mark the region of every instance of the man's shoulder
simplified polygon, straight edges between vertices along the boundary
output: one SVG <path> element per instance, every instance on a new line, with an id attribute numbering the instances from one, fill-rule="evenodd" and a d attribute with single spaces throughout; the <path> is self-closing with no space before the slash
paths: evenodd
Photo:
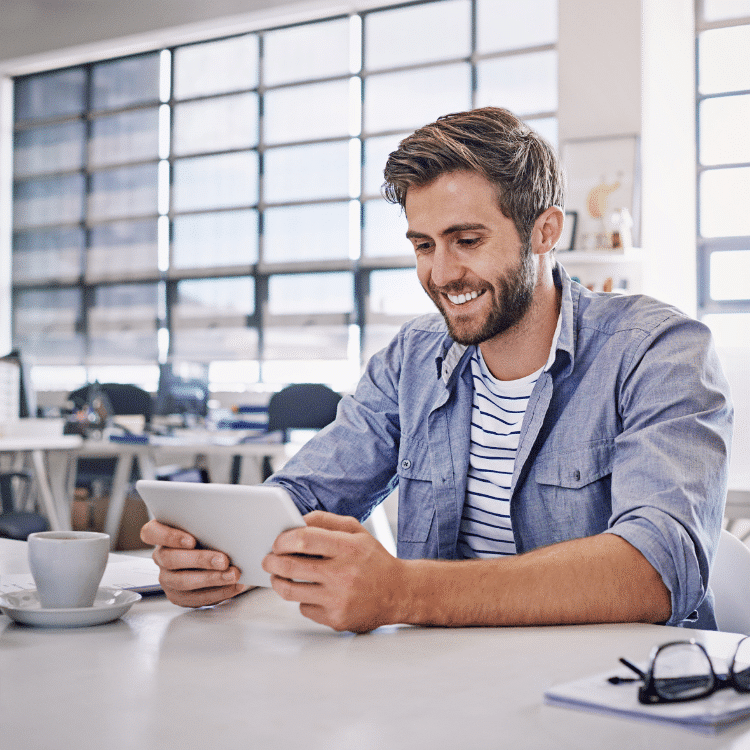
<path id="1" fill-rule="evenodd" d="M 584 328 L 594 329 L 604 334 L 631 331 L 640 331 L 646 334 L 650 334 L 666 326 L 694 323 L 699 323 L 674 306 L 646 295 L 638 294 L 629 295 L 621 294 L 593 294 L 581 295 L 579 306 L 578 323 L 579 329 Z"/>
<path id="2" fill-rule="evenodd" d="M 374 355 L 370 360 L 369 367 L 379 369 L 384 368 L 388 371 L 399 371 L 405 366 L 421 366 L 427 363 L 432 369 L 436 358 L 440 357 L 444 348 L 450 346 L 451 341 L 445 323 L 439 314 L 426 314 L 405 322 L 385 348 Z"/>

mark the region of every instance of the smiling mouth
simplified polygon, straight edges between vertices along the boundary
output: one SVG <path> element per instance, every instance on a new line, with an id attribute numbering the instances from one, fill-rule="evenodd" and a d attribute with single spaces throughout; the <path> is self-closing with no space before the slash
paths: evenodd
<path id="1" fill-rule="evenodd" d="M 446 297 L 450 300 L 449 301 L 455 305 L 462 305 L 470 301 L 475 299 L 484 293 L 484 290 L 480 291 L 474 291 L 457 295 L 453 295 L 446 293 Z"/>

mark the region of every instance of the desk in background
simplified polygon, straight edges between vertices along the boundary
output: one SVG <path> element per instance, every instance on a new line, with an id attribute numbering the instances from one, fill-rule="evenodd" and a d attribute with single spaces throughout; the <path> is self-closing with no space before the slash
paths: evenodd
<path id="1" fill-rule="evenodd" d="M 0 453 L 12 455 L 23 458 L 28 457 L 42 506 L 42 510 L 47 517 L 53 530 L 64 530 L 70 528 L 70 500 L 65 482 L 70 454 L 81 448 L 82 442 L 80 436 L 66 435 L 42 435 L 38 436 L 0 437 Z M 22 464 L 16 464 L 13 468 L 21 468 Z"/>
<path id="2" fill-rule="evenodd" d="M 231 481 L 232 462 L 235 455 L 241 458 L 239 484 L 256 484 L 261 482 L 263 459 L 267 457 L 274 461 L 286 459 L 286 448 L 282 443 L 259 440 L 240 442 L 219 436 L 215 433 L 205 433 L 173 438 L 154 438 L 148 443 L 126 442 L 111 442 L 107 440 L 86 441 L 70 456 L 74 460 L 82 456 L 117 457 L 117 461 L 111 489 L 104 530 L 109 534 L 114 546 L 117 539 L 129 487 L 134 461 L 137 460 L 141 477 L 145 479 L 156 479 L 159 466 L 187 461 L 191 464 L 200 456 L 205 458 L 212 482 L 227 483 Z M 62 494 L 72 498 L 72 487 L 68 486 L 67 491 Z M 69 475 L 74 478 L 72 470 Z"/>
<path id="3" fill-rule="evenodd" d="M 746 722 L 712 738 L 671 726 L 612 717 L 545 705 L 542 692 L 551 685 L 617 667 L 618 656 L 645 661 L 652 645 L 692 635 L 713 650 L 729 651 L 739 636 L 638 624 L 529 628 L 479 628 L 457 629 L 390 626 L 366 635 L 339 634 L 302 617 L 295 606 L 268 589 L 257 589 L 220 606 L 192 611 L 176 607 L 160 596 L 143 598 L 120 621 L 76 630 L 42 630 L 19 625 L 0 615 L 0 710 L 3 747 L 24 750 L 55 747 L 82 750 L 160 750 L 182 747 L 332 750 L 439 750 L 456 747 L 577 750 L 623 748 L 735 749 L 750 747 L 750 725 Z M 26 543 L 0 540 L 0 574 L 23 572 Z"/>

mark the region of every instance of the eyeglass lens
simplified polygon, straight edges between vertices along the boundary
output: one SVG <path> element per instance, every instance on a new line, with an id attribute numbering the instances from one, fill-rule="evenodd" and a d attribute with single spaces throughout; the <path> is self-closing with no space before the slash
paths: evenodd
<path id="1" fill-rule="evenodd" d="M 661 698 L 668 701 L 687 700 L 698 698 L 708 694 L 714 689 L 715 678 L 711 663 L 704 650 L 694 643 L 682 642 L 667 645 L 660 649 L 654 658 L 652 672 L 654 689 Z M 750 680 L 750 674 L 746 674 L 746 679 Z"/>
<path id="2" fill-rule="evenodd" d="M 730 672 L 735 685 L 739 690 L 750 691 L 750 638 L 746 637 L 740 641 L 737 647 Z"/>

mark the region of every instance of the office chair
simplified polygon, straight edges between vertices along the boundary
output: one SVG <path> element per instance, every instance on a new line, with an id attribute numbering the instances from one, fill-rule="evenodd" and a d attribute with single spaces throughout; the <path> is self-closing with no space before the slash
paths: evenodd
<path id="1" fill-rule="evenodd" d="M 718 625 L 720 631 L 739 633 L 750 636 L 750 549 L 739 538 L 722 528 L 717 552 L 709 583 L 715 596 L 715 612 Z"/>
<path id="2" fill-rule="evenodd" d="M 281 430 L 283 443 L 289 441 L 289 429 L 322 429 L 335 419 L 338 405 L 342 396 L 323 384 L 300 383 L 287 386 L 271 397 L 268 408 L 268 432 Z"/>
<path id="3" fill-rule="evenodd" d="M 68 399 L 74 403 L 76 409 L 81 409 L 89 402 L 92 396 L 97 390 L 105 396 L 112 411 L 111 415 L 144 415 L 146 424 L 150 423 L 153 412 L 153 398 L 151 394 L 140 387 L 130 384 L 108 383 L 88 384 L 70 393 Z"/>
<path id="4" fill-rule="evenodd" d="M 326 385 L 312 383 L 300 383 L 286 386 L 272 396 L 268 405 L 268 422 L 267 431 L 271 433 L 280 431 L 284 443 L 289 442 L 289 431 L 293 429 L 321 429 L 329 424 L 335 419 L 337 409 L 341 396 Z M 274 472 L 269 458 L 264 458 L 263 478 L 266 479 Z"/>
<path id="5" fill-rule="evenodd" d="M 0 472 L 0 537 L 18 540 L 26 540 L 31 533 L 49 530 L 50 526 L 46 517 L 36 512 L 16 510 L 15 496 L 13 484 L 14 477 L 30 483 L 31 478 L 27 473 L 18 471 Z"/>

